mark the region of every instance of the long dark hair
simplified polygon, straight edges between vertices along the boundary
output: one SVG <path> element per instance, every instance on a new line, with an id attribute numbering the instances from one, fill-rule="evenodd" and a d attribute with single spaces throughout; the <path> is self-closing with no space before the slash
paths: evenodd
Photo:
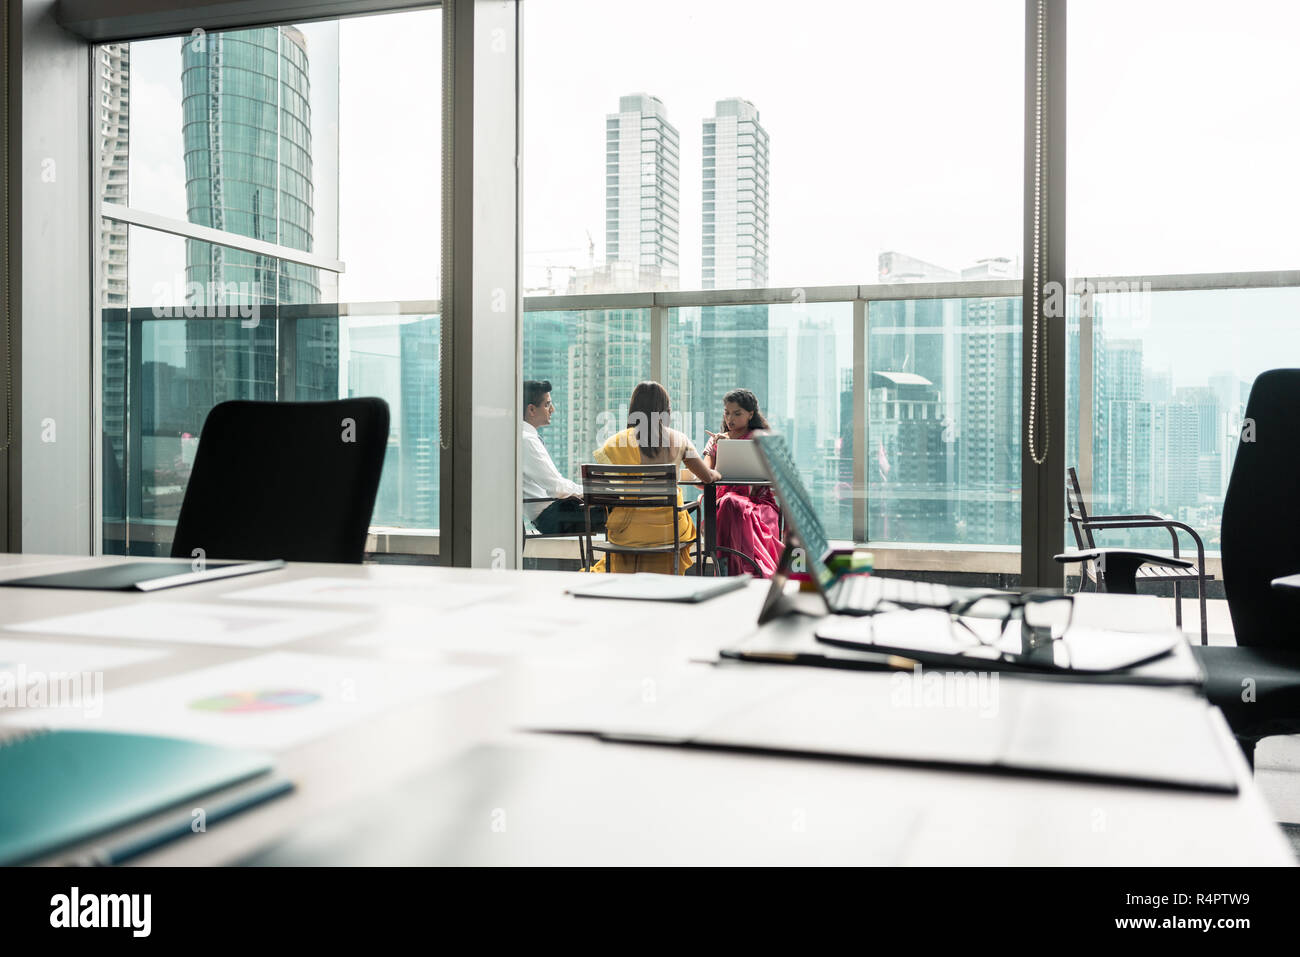
<path id="1" fill-rule="evenodd" d="M 639 383 L 635 388 L 630 399 L 627 427 L 635 431 L 635 440 L 640 447 L 643 458 L 655 459 L 669 443 L 667 431 L 671 415 L 671 404 L 668 392 L 664 386 L 656 381 L 647 380 Z"/>
<path id="2" fill-rule="evenodd" d="M 769 425 L 760 411 L 757 398 L 753 392 L 747 389 L 738 389 L 728 392 L 724 397 L 724 403 L 729 402 L 736 404 L 751 414 L 749 422 L 749 429 L 754 430 L 758 429 L 771 430 Z M 720 430 L 725 433 L 727 430 L 724 422 Z"/>

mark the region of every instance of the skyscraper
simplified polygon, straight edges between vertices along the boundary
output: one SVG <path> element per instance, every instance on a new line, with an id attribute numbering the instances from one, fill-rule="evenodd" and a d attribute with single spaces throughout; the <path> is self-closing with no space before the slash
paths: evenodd
<path id="1" fill-rule="evenodd" d="M 313 250 L 313 211 L 310 87 L 306 39 L 294 26 L 283 26 L 185 37 L 182 42 L 183 134 L 189 221 L 303 251 Z M 237 318 L 187 320 L 186 370 L 196 393 L 191 396 L 197 418 L 215 403 L 232 398 L 277 399 L 276 328 L 273 315 L 250 325 Z M 317 269 L 262 255 L 186 239 L 186 288 L 201 290 L 202 303 L 209 306 L 254 305 L 259 307 L 319 301 Z M 307 341 L 298 340 L 295 358 L 299 359 L 294 398 L 337 398 L 337 323 L 324 321 L 312 324 Z"/>
<path id="2" fill-rule="evenodd" d="M 1111 401 L 1129 401 L 1147 398 L 1144 393 L 1143 358 L 1143 342 L 1139 339 L 1115 339 L 1106 341 L 1107 357 L 1105 386 L 1106 398 Z"/>
<path id="3" fill-rule="evenodd" d="M 1244 403 L 1241 393 L 1243 385 L 1235 373 L 1226 372 L 1209 377 L 1208 382 L 1218 397 L 1222 416 L 1221 420 L 1222 428 L 1220 446 L 1222 453 L 1220 457 L 1220 474 L 1218 484 L 1221 493 L 1226 492 L 1227 485 L 1236 451 L 1244 414 Z"/>
<path id="4" fill-rule="evenodd" d="M 400 385 L 400 513 L 403 523 L 409 526 L 431 528 L 439 525 L 440 451 L 438 368 L 441 338 L 439 317 L 433 317 L 402 324 L 399 329 Z"/>
<path id="5" fill-rule="evenodd" d="M 97 95 L 100 142 L 100 169 L 103 201 L 126 206 L 128 202 L 130 44 L 115 43 L 97 47 L 98 83 Z M 127 298 L 128 226 L 124 222 L 101 219 L 100 304 L 104 307 L 126 307 Z"/>
<path id="6" fill-rule="evenodd" d="M 1164 430 L 1153 453 L 1163 466 L 1165 480 L 1163 487 L 1157 485 L 1149 502 L 1141 503 L 1137 511 L 1145 511 L 1147 507 L 1156 507 L 1162 511 L 1176 514 L 1179 507 L 1196 505 L 1198 501 L 1201 463 L 1201 413 L 1194 402 L 1175 401 L 1155 404 L 1164 408 Z M 1217 456 L 1213 465 L 1217 471 Z"/>
<path id="7" fill-rule="evenodd" d="M 701 307 L 698 344 L 686 357 L 691 369 L 691 390 L 695 405 L 693 411 L 701 415 L 711 431 L 718 429 L 721 422 L 724 396 L 733 389 L 744 388 L 754 391 L 762 409 L 775 409 L 780 418 L 789 414 L 787 408 L 774 406 L 772 398 L 764 393 L 769 388 L 769 307 L 764 304 Z"/>
<path id="8" fill-rule="evenodd" d="M 766 285 L 768 264 L 768 135 L 759 122 L 758 110 L 747 100 L 733 98 L 716 102 L 716 115 L 703 120 L 702 264 L 702 288 L 754 288 Z M 706 306 L 701 309 L 699 348 L 690 356 L 693 364 L 692 390 L 698 411 L 707 422 L 720 421 L 723 396 L 735 388 L 747 388 L 756 393 L 761 407 L 772 408 L 770 397 L 763 395 L 769 384 L 769 306 Z M 788 409 L 780 408 L 780 416 L 788 415 Z"/>
<path id="9" fill-rule="evenodd" d="M 1019 490 L 1021 483 L 1021 300 L 1014 298 L 962 299 L 961 385 L 962 389 L 958 486 L 962 494 L 957 517 L 964 523 L 964 537 L 971 542 L 1012 545 L 1020 540 Z"/>
<path id="10" fill-rule="evenodd" d="M 1094 387 L 1099 397 L 1094 450 L 1094 496 L 1098 504 L 1093 507 L 1100 513 L 1120 514 L 1138 507 L 1134 498 L 1149 499 L 1151 492 L 1150 464 L 1147 460 L 1154 440 L 1147 435 L 1156 425 L 1153 411 L 1142 412 L 1121 404 L 1141 401 L 1145 398 L 1142 350 L 1143 344 L 1141 339 L 1104 339 L 1100 368 L 1094 368 Z M 1115 442 L 1143 442 L 1146 453 L 1134 448 L 1120 449 Z"/>
<path id="11" fill-rule="evenodd" d="M 668 121 L 662 101 L 645 93 L 620 97 L 619 112 L 606 115 L 606 267 L 622 284 L 631 281 L 640 290 L 677 289 L 679 278 L 679 137 L 677 129 Z"/>
<path id="12" fill-rule="evenodd" d="M 945 437 L 944 409 L 939 391 L 926 377 L 908 372 L 877 371 L 870 374 L 870 445 L 866 450 L 868 478 L 870 486 L 868 527 L 871 538 L 884 541 L 935 542 L 956 540 L 948 447 Z M 850 431 L 842 422 L 842 434 Z"/>
<path id="13" fill-rule="evenodd" d="M 1097 425 L 1101 441 L 1093 452 L 1097 481 L 1093 494 L 1110 515 L 1120 515 L 1135 508 L 1143 512 L 1151 507 L 1152 481 L 1157 481 L 1148 458 L 1152 455 L 1153 430 L 1165 426 L 1156 422 L 1156 411 L 1142 410 L 1125 403 L 1140 402 L 1145 398 L 1141 339 L 1105 339 L 1105 362 L 1100 375 L 1093 380 L 1101 395 L 1101 419 Z M 1128 443 L 1127 447 L 1118 447 L 1117 442 Z"/>
<path id="14" fill-rule="evenodd" d="M 1191 495 L 1185 499 L 1176 499 L 1169 504 L 1171 508 L 1198 505 L 1201 497 L 1218 500 L 1223 495 L 1222 468 L 1222 456 L 1224 448 L 1224 425 L 1219 396 L 1213 386 L 1177 388 L 1174 397 L 1174 403 L 1191 408 L 1195 419 L 1196 443 L 1190 455 L 1191 463 L 1180 467 L 1194 469 L 1195 480 L 1187 483 L 1191 488 Z"/>
<path id="15" fill-rule="evenodd" d="M 1144 374 L 1144 395 L 1149 401 L 1162 402 L 1171 401 L 1173 394 L 1173 386 L 1172 373 L 1168 370 L 1146 370 Z"/>
<path id="16" fill-rule="evenodd" d="M 759 111 L 748 100 L 734 98 L 717 101 L 715 116 L 703 120 L 702 257 L 702 288 L 758 288 L 766 286 L 768 273 L 768 157 L 769 147 L 768 134 L 759 121 Z"/>
<path id="17" fill-rule="evenodd" d="M 126 441 L 127 350 L 128 260 L 129 229 L 126 223 L 100 218 L 99 304 L 105 311 L 101 327 L 102 343 L 103 506 L 105 551 L 125 552 L 124 532 L 116 525 L 125 515 L 126 478 L 122 471 Z M 95 93 L 98 110 L 101 200 L 127 206 L 129 199 L 129 125 L 130 44 L 107 44 L 96 48 L 98 83 Z"/>
<path id="18" fill-rule="evenodd" d="M 575 411 L 569 376 L 569 352 L 573 330 L 579 320 L 575 312 L 541 311 L 529 314 L 523 326 L 523 354 L 526 358 L 522 379 L 552 382 L 553 397 L 556 407 L 549 425 L 542 434 L 556 468 L 565 476 L 577 482 L 578 477 L 570 459 L 570 427 Z"/>
<path id="19" fill-rule="evenodd" d="M 1140 399 L 1111 399 L 1107 402 L 1106 453 L 1097 470 L 1098 476 L 1104 476 L 1108 499 L 1107 514 L 1146 514 L 1156 507 L 1153 497 L 1158 488 L 1167 488 L 1168 480 L 1163 450 L 1169 440 L 1168 404 L 1147 402 Z M 1179 423 L 1175 423 L 1175 433 L 1179 432 Z M 1123 532 L 1119 532 L 1120 537 L 1129 537 Z"/>
<path id="20" fill-rule="evenodd" d="M 404 524 L 401 509 L 401 486 L 403 477 L 401 467 L 401 433 L 403 418 L 402 391 L 401 326 L 352 323 L 347 331 L 347 397 L 382 396 L 388 400 L 390 408 L 390 434 L 371 522 L 374 526 L 396 526 Z"/>
<path id="21" fill-rule="evenodd" d="M 568 462 L 571 475 L 583 462 L 591 462 L 594 450 L 609 436 L 625 428 L 629 400 L 634 387 L 650 368 L 650 341 L 647 309 L 609 309 L 564 314 L 571 318 L 572 342 L 568 350 L 569 418 L 567 425 Z M 545 437 L 548 448 L 555 448 L 559 436 Z"/>
<path id="22" fill-rule="evenodd" d="M 1090 474 L 1078 473 L 1080 481 L 1089 498 L 1090 503 L 1104 500 L 1104 454 L 1106 447 L 1104 428 L 1107 419 L 1104 410 L 1105 396 L 1106 350 L 1103 332 L 1104 320 L 1103 300 L 1099 297 L 1092 300 L 1092 411 L 1092 432 L 1090 436 L 1080 436 L 1077 431 L 1078 416 L 1082 414 L 1081 403 L 1082 356 L 1081 325 L 1078 297 L 1067 297 L 1067 370 L 1079 370 L 1079 374 L 1066 374 L 1066 409 L 1077 412 L 1067 412 L 1066 423 L 1067 438 L 1066 449 L 1066 466 L 1082 467 L 1081 447 L 1089 447 L 1093 456 L 1093 468 Z"/>
<path id="23" fill-rule="evenodd" d="M 812 479 L 814 498 L 817 494 L 815 476 L 821 472 L 819 454 L 824 451 L 824 443 L 833 442 L 838 432 L 839 398 L 835 363 L 836 351 L 835 332 L 830 318 L 810 317 L 799 321 L 795 346 L 794 426 L 791 444 L 794 457 L 806 479 Z"/>
<path id="24" fill-rule="evenodd" d="M 660 99 L 646 94 L 621 96 L 618 112 L 606 116 L 606 263 L 576 271 L 568 289 L 571 294 L 666 290 L 677 288 L 679 247 L 679 137 Z M 547 442 L 558 467 L 576 480 L 577 466 L 588 461 L 603 438 L 623 428 L 630 393 L 651 366 L 648 313 L 639 309 L 610 309 L 554 314 L 534 334 L 526 333 L 525 352 L 530 356 L 527 376 L 549 378 L 558 389 L 567 383 L 567 393 L 556 401 L 565 411 L 554 420 Z M 550 357 L 542 358 L 536 350 L 550 348 Z"/>
<path id="25" fill-rule="evenodd" d="M 893 251 L 885 251 L 878 255 L 878 279 L 882 283 L 927 282 L 950 281 L 960 279 L 959 274 L 952 270 L 923 261 L 909 255 Z"/>
<path id="26" fill-rule="evenodd" d="M 769 423 L 776 431 L 787 432 L 791 429 L 792 418 L 789 400 L 789 338 L 783 328 L 773 335 L 769 326 L 768 375 L 767 391 L 760 399 Z"/>

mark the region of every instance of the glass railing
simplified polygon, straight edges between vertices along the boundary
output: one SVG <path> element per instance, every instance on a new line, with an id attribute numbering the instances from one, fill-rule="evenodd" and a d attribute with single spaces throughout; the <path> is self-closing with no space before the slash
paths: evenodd
<path id="1" fill-rule="evenodd" d="M 1294 273 L 1257 273 L 1097 281 L 1090 308 L 1092 359 L 1087 380 L 1081 374 L 1068 383 L 1071 427 L 1091 434 L 1091 442 L 1070 442 L 1086 498 L 1094 514 L 1151 514 L 1185 523 L 1201 536 L 1209 553 L 1217 553 L 1224 497 L 1245 422 L 1245 406 L 1253 380 L 1262 370 L 1300 365 L 1300 293 Z M 1098 544 L 1168 549 L 1171 541 L 1165 529 L 1109 530 Z M 1080 365 L 1081 330 L 1072 320 L 1069 353 L 1073 373 Z M 1079 401 L 1085 385 L 1093 400 L 1085 405 Z M 1184 551 L 1191 539 L 1182 537 Z"/>
<path id="2" fill-rule="evenodd" d="M 263 307 L 256 325 L 245 319 L 178 318 L 150 308 L 103 310 L 102 363 L 103 396 L 102 479 L 103 547 L 106 553 L 167 555 L 205 417 L 216 403 L 230 399 L 313 401 L 356 396 L 384 397 L 390 407 L 390 435 L 372 525 L 433 532 L 439 521 L 439 438 L 440 320 L 435 303 Z"/>
<path id="3" fill-rule="evenodd" d="M 551 382 L 555 413 L 540 433 L 559 472 L 580 482 L 580 464 L 592 461 L 592 453 L 625 424 L 630 394 L 637 383 L 648 377 L 651 366 L 651 326 L 649 309 L 613 305 L 609 307 L 524 313 L 522 379 Z"/>
<path id="4" fill-rule="evenodd" d="M 748 389 L 758 397 L 760 412 L 770 427 L 786 434 L 802 478 L 832 538 L 853 538 L 853 476 L 852 381 L 853 305 L 848 302 L 786 303 L 686 306 L 667 309 L 666 385 L 673 399 L 678 425 L 703 450 L 711 432 L 722 432 L 724 396 L 733 389 Z"/>
<path id="5" fill-rule="evenodd" d="M 867 352 L 870 371 L 865 390 L 869 399 L 866 420 L 867 532 L 870 540 L 882 543 L 947 543 L 982 546 L 1015 546 L 1020 542 L 1021 299 L 1010 297 L 953 298 L 871 302 L 868 312 Z"/>
<path id="6" fill-rule="evenodd" d="M 663 381 L 672 396 L 675 423 L 701 447 L 721 424 L 722 396 L 735 387 L 753 390 L 770 425 L 788 434 L 796 461 L 833 538 L 890 546 L 985 554 L 1016 550 L 1020 540 L 1021 352 L 1020 280 L 526 298 L 523 317 L 523 377 L 550 380 L 557 412 L 541 435 L 560 471 L 574 479 L 599 445 L 625 423 L 631 389 L 644 378 Z M 266 308 L 256 328 L 236 319 L 179 318 L 140 308 L 103 310 L 103 523 L 105 551 L 165 555 L 206 413 L 224 398 L 319 399 L 378 394 L 391 404 L 392 430 L 373 525 L 435 533 L 438 525 L 440 325 L 436 301 Z M 1072 295 L 1067 302 L 1066 465 L 1075 467 L 1093 513 L 1154 513 L 1187 522 L 1215 553 L 1225 491 L 1252 381 L 1265 368 L 1300 364 L 1300 336 L 1291 331 L 1300 305 L 1300 273 L 1254 273 L 1091 280 L 1095 294 Z M 1168 547 L 1167 532 L 1109 532 L 1103 544 Z"/>
<path id="7" fill-rule="evenodd" d="M 799 471 L 833 539 L 890 543 L 956 543 L 984 547 L 1014 547 L 1019 541 L 1020 300 L 1012 296 L 1020 283 L 999 281 L 919 286 L 825 287 L 812 289 L 645 293 L 606 298 L 637 305 L 647 317 L 645 353 L 639 369 L 622 368 L 617 385 L 608 376 L 607 403 L 598 412 L 619 422 L 634 383 L 648 377 L 664 382 L 672 398 L 675 421 L 702 449 L 710 431 L 720 431 L 724 396 L 735 388 L 752 390 L 770 427 L 786 433 Z M 524 374 L 546 357 L 529 347 L 539 329 L 578 308 L 589 312 L 603 300 L 599 295 L 527 298 L 524 319 Z M 596 331 L 584 345 L 569 344 L 566 365 L 552 365 L 552 393 L 558 409 L 569 410 L 571 389 L 586 387 L 565 377 L 570 368 L 601 377 L 607 348 Z M 572 407 L 569 432 L 592 434 L 592 409 Z M 561 470 L 577 481 L 580 451 L 589 456 L 596 446 L 575 449 L 569 442 Z"/>
<path id="8" fill-rule="evenodd" d="M 665 382 L 679 423 L 699 443 L 719 427 L 723 395 L 733 388 L 750 388 L 771 425 L 787 433 L 799 468 L 834 538 L 881 545 L 990 552 L 1018 549 L 1020 537 L 1022 331 L 1021 282 L 1017 279 L 834 287 L 531 297 L 525 300 L 525 374 L 544 356 L 530 345 L 530 331 L 568 314 L 600 315 L 604 304 L 637 309 L 648 317 L 640 369 L 621 367 L 619 384 L 607 381 L 606 404 L 617 420 L 632 383 L 646 377 Z M 1158 514 L 1196 528 L 1215 555 L 1222 506 L 1250 387 L 1261 370 L 1300 363 L 1300 334 L 1292 331 L 1300 304 L 1300 271 L 1101 278 L 1072 281 L 1063 297 L 1067 324 L 1066 465 L 1075 467 L 1092 512 Z M 601 332 L 594 331 L 583 346 L 568 341 L 564 363 L 550 366 L 556 405 L 565 408 L 571 368 L 602 377 Z M 1167 531 L 1108 532 L 1102 544 L 1169 548 Z M 576 479 L 582 445 L 566 441 L 563 471 Z M 568 424 L 568 435 L 597 435 L 592 424 Z M 592 410 L 573 406 L 568 414 L 590 420 Z M 1075 543 L 1063 526 L 1062 545 Z"/>

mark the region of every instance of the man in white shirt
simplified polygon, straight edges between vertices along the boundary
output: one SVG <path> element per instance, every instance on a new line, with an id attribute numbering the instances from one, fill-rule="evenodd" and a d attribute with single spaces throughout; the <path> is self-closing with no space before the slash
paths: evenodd
<path id="1" fill-rule="evenodd" d="M 524 502 L 524 515 L 544 534 L 575 534 L 585 531 L 586 526 L 581 499 L 582 486 L 562 476 L 556 467 L 537 430 L 549 424 L 555 409 L 551 395 L 550 381 L 526 380 L 524 384 L 522 438 L 522 498 L 551 498 L 559 500 L 549 504 L 542 502 Z M 591 518 L 592 532 L 604 531 L 605 515 L 602 509 L 593 511 Z"/>

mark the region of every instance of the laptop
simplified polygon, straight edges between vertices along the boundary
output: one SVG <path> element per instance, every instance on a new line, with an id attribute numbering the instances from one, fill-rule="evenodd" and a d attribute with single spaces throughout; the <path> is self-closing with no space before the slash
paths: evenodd
<path id="1" fill-rule="evenodd" d="M 265 561 L 211 561 L 198 568 L 189 560 L 165 562 L 135 562 L 117 563 L 68 572 L 13 579 L 0 580 L 1 587 L 34 587 L 148 592 L 173 587 L 285 568 L 283 559 Z"/>
<path id="2" fill-rule="evenodd" d="M 941 608 L 946 609 L 983 597 L 1008 594 L 994 589 L 971 588 L 837 572 L 829 566 L 833 552 L 828 537 L 782 435 L 775 433 L 758 431 L 751 442 L 737 443 L 755 446 L 759 454 L 785 517 L 787 554 L 776 573 L 759 619 L 760 624 L 783 613 L 789 558 L 794 556 L 792 538 L 802 547 L 806 571 L 832 613 L 850 615 L 871 615 L 887 609 Z"/>
<path id="3" fill-rule="evenodd" d="M 722 482 L 744 483 L 768 481 L 770 477 L 754 441 L 746 440 L 725 439 L 717 441 L 715 467 L 722 475 Z"/>

